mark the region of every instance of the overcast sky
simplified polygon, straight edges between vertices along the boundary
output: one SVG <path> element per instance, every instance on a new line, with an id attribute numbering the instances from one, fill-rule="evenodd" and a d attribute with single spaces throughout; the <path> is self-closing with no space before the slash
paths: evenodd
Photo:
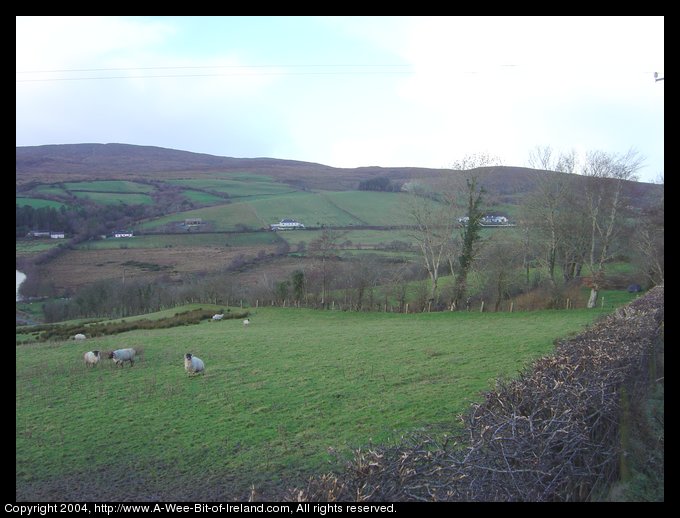
<path id="1" fill-rule="evenodd" d="M 485 152 L 499 157 L 504 165 L 526 166 L 531 149 L 548 145 L 558 151 L 600 150 L 622 154 L 633 148 L 647 159 L 639 175 L 644 182 L 656 179 L 664 169 L 664 83 L 652 75 L 664 71 L 664 17 L 74 17 L 18 17 L 16 37 L 16 146 L 94 142 L 150 145 L 231 157 L 270 157 L 309 161 L 340 167 L 379 165 L 446 168 L 466 155 Z"/>

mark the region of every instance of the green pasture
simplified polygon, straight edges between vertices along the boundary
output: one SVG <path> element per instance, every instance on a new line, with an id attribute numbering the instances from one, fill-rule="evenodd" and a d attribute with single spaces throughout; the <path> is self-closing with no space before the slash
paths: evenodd
<path id="1" fill-rule="evenodd" d="M 407 195 L 400 193 L 389 193 L 362 191 L 344 191 L 340 192 L 324 192 L 319 195 L 330 204 L 351 215 L 363 224 L 381 226 L 409 225 L 413 224 L 413 220 L 408 215 L 406 199 Z"/>
<path id="2" fill-rule="evenodd" d="M 129 239 L 118 239 L 112 238 L 101 240 L 83 242 L 77 245 L 78 249 L 88 250 L 111 249 L 144 249 L 186 247 L 245 247 L 275 244 L 280 241 L 276 233 L 266 232 L 238 233 L 208 233 L 204 234 L 187 232 L 186 234 L 137 235 Z"/>
<path id="3" fill-rule="evenodd" d="M 165 499 L 187 484 L 229 484 L 243 491 L 272 484 L 289 487 L 311 473 L 339 468 L 354 448 L 398 440 L 401 435 L 418 429 L 452 430 L 459 426 L 458 416 L 498 377 L 513 376 L 532 359 L 551 352 L 554 340 L 582 329 L 603 312 L 582 310 L 487 314 L 450 312 L 414 314 L 357 313 L 283 308 L 251 309 L 251 325 L 246 329 L 239 320 L 206 321 L 198 325 L 130 332 L 78 342 L 69 341 L 27 344 L 16 346 L 16 494 L 31 496 L 31 486 L 47 490 L 67 479 L 73 485 L 83 484 L 95 491 L 134 473 L 135 483 L 126 485 L 126 496 L 135 500 L 136 491 L 158 491 Z M 94 368 L 86 368 L 81 357 L 86 350 L 109 350 L 124 347 L 143 348 L 143 355 L 133 367 L 116 368 L 107 359 Z M 206 374 L 188 377 L 183 368 L 183 356 L 187 351 L 205 360 Z"/>
<path id="4" fill-rule="evenodd" d="M 16 197 L 16 206 L 22 206 L 27 205 L 32 207 L 35 209 L 50 207 L 56 209 L 58 209 L 66 204 L 60 202 L 38 198 L 24 197 Z"/>
<path id="5" fill-rule="evenodd" d="M 47 239 L 17 239 L 15 243 L 15 250 L 16 256 L 20 256 L 37 254 L 49 250 L 58 246 L 67 244 L 70 240 L 68 239 L 53 239 L 49 238 Z"/>
<path id="6" fill-rule="evenodd" d="M 50 184 L 42 184 L 33 188 L 29 191 L 31 194 L 42 195 L 48 195 L 64 197 L 69 195 L 64 189 L 59 186 L 54 185 Z"/>
<path id="7" fill-rule="evenodd" d="M 349 192 L 322 192 L 287 192 L 268 196 L 252 194 L 251 199 L 181 212 L 151 220 L 140 224 L 139 228 L 151 229 L 161 227 L 167 223 L 181 221 L 187 218 L 197 217 L 213 224 L 215 230 L 233 230 L 239 225 L 245 225 L 252 228 L 263 228 L 284 218 L 294 218 L 309 227 L 365 225 L 405 225 L 410 223 L 403 206 L 403 195 L 396 193 L 382 193 L 355 191 Z M 220 180 L 195 180 L 203 185 Z M 186 183 L 193 180 L 181 180 Z"/>
<path id="8" fill-rule="evenodd" d="M 118 180 L 103 180 L 100 181 L 67 182 L 63 184 L 68 191 L 90 191 L 116 193 L 151 193 L 155 188 L 149 185 L 130 181 Z"/>
<path id="9" fill-rule="evenodd" d="M 135 205 L 144 204 L 149 205 L 153 203 L 152 199 L 149 195 L 140 193 L 126 193 L 106 192 L 73 191 L 73 195 L 82 199 L 88 199 L 96 203 L 108 205 L 121 203 L 129 205 Z"/>
<path id="10" fill-rule="evenodd" d="M 252 179 L 243 180 L 227 179 L 191 179 L 171 180 L 166 183 L 177 185 L 191 189 L 199 189 L 217 192 L 227 194 L 233 198 L 262 195 L 267 195 L 287 193 L 293 190 L 290 186 L 272 181 L 268 178 L 263 181 L 259 181 Z"/>
<path id="11" fill-rule="evenodd" d="M 204 223 L 211 223 L 213 230 L 220 231 L 236 230 L 236 226 L 240 224 L 255 229 L 264 226 L 257 217 L 250 204 L 246 203 L 229 203 L 223 205 L 208 207 L 175 213 L 143 222 L 134 227 L 144 230 L 152 230 L 160 228 L 170 223 L 183 223 L 185 219 L 192 218 L 201 218 Z"/>
<path id="12" fill-rule="evenodd" d="M 188 189 L 182 190 L 182 193 L 189 201 L 196 203 L 208 205 L 220 204 L 221 203 L 226 203 L 226 200 L 222 197 L 211 194 L 205 192 Z"/>

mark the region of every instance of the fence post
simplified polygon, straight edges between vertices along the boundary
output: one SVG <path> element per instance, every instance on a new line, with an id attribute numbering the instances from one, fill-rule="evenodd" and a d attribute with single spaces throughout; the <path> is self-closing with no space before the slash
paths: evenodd
<path id="1" fill-rule="evenodd" d="M 601 300 L 601 308 L 605 308 L 604 307 L 605 300 L 604 295 Z"/>
<path id="2" fill-rule="evenodd" d="M 406 311 L 404 312 L 408 314 L 409 310 L 409 305 L 407 302 L 406 307 Z"/>
<path id="3" fill-rule="evenodd" d="M 514 302 L 511 301 L 510 307 L 510 311 L 511 313 L 513 312 Z"/>
<path id="4" fill-rule="evenodd" d="M 480 310 L 480 312 L 483 312 L 484 308 L 484 302 L 482 299 Z"/>

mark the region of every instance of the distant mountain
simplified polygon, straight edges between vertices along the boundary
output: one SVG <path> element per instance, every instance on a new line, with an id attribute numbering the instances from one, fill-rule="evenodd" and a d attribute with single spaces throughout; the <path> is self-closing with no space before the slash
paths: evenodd
<path id="1" fill-rule="evenodd" d="M 16 147 L 16 180 L 17 186 L 31 182 L 50 183 L 88 179 L 114 178 L 119 179 L 165 179 L 214 172 L 243 172 L 267 175 L 299 188 L 335 190 L 356 190 L 361 181 L 382 176 L 388 177 L 395 182 L 404 182 L 416 179 L 440 180 L 461 173 L 450 169 L 438 169 L 411 167 L 380 167 L 336 168 L 317 163 L 270 158 L 233 158 L 158 147 L 111 143 L 107 144 L 91 143 Z M 533 190 L 539 175 L 554 173 L 521 167 L 498 166 L 478 169 L 478 175 L 481 183 L 490 195 L 514 197 Z M 663 187 L 644 183 L 628 182 L 628 194 L 642 205 L 651 191 Z"/>

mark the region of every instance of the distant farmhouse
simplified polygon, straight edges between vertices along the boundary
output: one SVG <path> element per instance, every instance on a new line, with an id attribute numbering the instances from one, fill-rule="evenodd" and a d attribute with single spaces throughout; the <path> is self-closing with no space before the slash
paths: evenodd
<path id="1" fill-rule="evenodd" d="M 508 218 L 504 216 L 487 215 L 481 218 L 481 225 L 487 224 L 488 225 L 508 225 Z"/>
<path id="2" fill-rule="evenodd" d="M 480 223 L 481 226 L 516 226 L 509 222 L 508 218 L 504 216 L 492 215 L 486 215 L 481 218 Z M 466 226 L 469 221 L 469 217 L 465 216 L 466 217 L 459 217 L 457 222 L 461 225 Z"/>
<path id="3" fill-rule="evenodd" d="M 193 226 L 198 226 L 202 224 L 202 218 L 188 218 L 184 220 L 184 225 L 188 227 Z"/>
<path id="4" fill-rule="evenodd" d="M 115 238 L 128 238 L 133 237 L 133 231 L 129 231 L 125 230 L 127 231 L 115 231 L 112 233 L 112 237 Z"/>
<path id="5" fill-rule="evenodd" d="M 64 239 L 66 234 L 62 231 L 31 231 L 27 233 L 27 237 L 38 238 Z"/>
<path id="6" fill-rule="evenodd" d="M 284 230 L 288 230 L 305 229 L 305 225 L 299 222 L 294 219 L 282 219 L 279 223 L 271 224 L 269 229 L 273 231 Z"/>

